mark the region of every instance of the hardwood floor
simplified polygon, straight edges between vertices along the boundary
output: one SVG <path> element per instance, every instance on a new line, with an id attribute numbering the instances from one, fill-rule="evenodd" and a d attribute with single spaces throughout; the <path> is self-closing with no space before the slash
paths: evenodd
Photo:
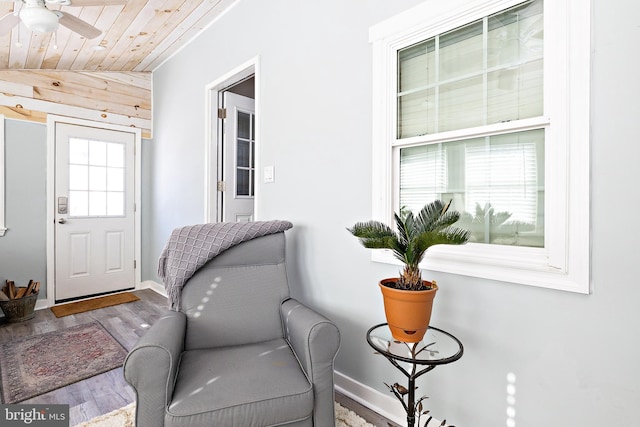
<path id="1" fill-rule="evenodd" d="M 97 320 L 129 351 L 150 326 L 162 315 L 167 305 L 166 298 L 149 289 L 133 291 L 141 300 L 133 302 L 63 317 L 57 319 L 49 309 L 37 310 L 35 318 L 22 323 L 10 324 L 0 320 L 0 344 L 18 337 L 45 333 Z M 124 380 L 121 368 L 110 371 L 30 399 L 19 403 L 48 404 L 70 404 L 70 426 L 74 426 L 95 417 L 127 405 L 136 399 L 133 390 Z M 385 418 L 343 395 L 336 393 L 336 401 L 357 413 L 364 419 L 378 427 L 397 426 Z"/>
<path id="2" fill-rule="evenodd" d="M 0 342 L 6 342 L 14 338 L 35 334 L 40 334 L 97 320 L 128 350 L 132 348 L 148 327 L 158 319 L 166 306 L 166 299 L 152 290 L 147 289 L 133 292 L 141 299 L 138 301 L 58 318 L 48 309 L 38 310 L 34 319 L 24 322 L 14 324 L 2 323 L 0 327 Z M 72 426 L 97 416 L 125 406 L 135 400 L 133 389 L 124 381 L 122 367 L 27 400 L 20 403 L 47 404 L 70 404 L 70 425 Z"/>

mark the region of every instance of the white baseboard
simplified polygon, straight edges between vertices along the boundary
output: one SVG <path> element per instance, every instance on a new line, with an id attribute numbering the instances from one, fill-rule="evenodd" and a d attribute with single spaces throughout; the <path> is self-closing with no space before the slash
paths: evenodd
<path id="1" fill-rule="evenodd" d="M 335 390 L 365 406 L 375 412 L 400 425 L 406 425 L 406 414 L 402 406 L 395 397 L 390 394 L 385 394 L 345 375 L 337 371 L 334 371 Z M 441 421 L 433 418 L 428 426 L 439 426 Z"/>
<path id="2" fill-rule="evenodd" d="M 45 298 L 41 299 L 39 299 L 36 301 L 35 310 L 39 310 L 49 308 L 49 304 L 47 299 Z"/>
<path id="3" fill-rule="evenodd" d="M 396 423 L 403 426 L 406 422 L 406 414 L 400 403 L 391 394 L 387 395 L 381 392 L 355 380 L 335 370 L 334 374 L 335 388 L 341 393 Z"/>
<path id="4" fill-rule="evenodd" d="M 165 290 L 164 286 L 152 280 L 147 280 L 142 282 L 140 288 L 143 289 L 150 289 L 161 295 L 167 298 L 167 294 Z"/>

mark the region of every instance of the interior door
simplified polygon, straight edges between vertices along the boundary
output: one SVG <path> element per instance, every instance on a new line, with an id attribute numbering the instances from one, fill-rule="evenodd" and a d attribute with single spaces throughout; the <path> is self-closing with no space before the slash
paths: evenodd
<path id="1" fill-rule="evenodd" d="M 62 123 L 56 123 L 55 135 L 55 298 L 57 302 L 129 289 L 135 287 L 135 274 L 134 165 L 135 134 L 131 133 Z"/>
<path id="2" fill-rule="evenodd" d="M 255 103 L 253 99 L 229 92 L 224 92 L 224 103 L 226 110 L 226 116 L 224 120 L 223 155 L 224 162 L 223 167 L 224 181 L 223 201 L 223 221 L 236 222 L 253 221 L 254 217 L 255 162 Z"/>

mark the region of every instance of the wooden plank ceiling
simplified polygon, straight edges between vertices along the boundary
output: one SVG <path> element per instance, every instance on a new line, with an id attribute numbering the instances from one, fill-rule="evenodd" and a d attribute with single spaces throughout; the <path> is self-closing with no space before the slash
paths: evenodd
<path id="1" fill-rule="evenodd" d="M 123 4 L 100 6 L 62 6 L 50 2 L 46 3 L 48 9 L 64 11 L 81 19 L 102 31 L 102 35 L 90 40 L 61 25 L 56 33 L 39 33 L 30 31 L 24 24 L 19 24 L 8 33 L 0 36 L 0 69 L 25 69 L 151 72 L 203 29 L 209 25 L 235 1 L 228 0 L 122 0 Z M 20 5 L 9 0 L 0 0 L 0 17 L 13 12 Z"/>
<path id="2" fill-rule="evenodd" d="M 23 23 L 19 23 L 5 34 L 0 34 L 0 113 L 10 118 L 40 122 L 46 122 L 47 113 L 101 122 L 141 128 L 145 137 L 150 138 L 152 134 L 151 124 L 152 72 L 166 60 L 211 23 L 238 0 L 75 0 L 77 5 L 63 6 L 57 4 L 61 0 L 46 0 L 46 8 L 61 11 L 81 19 L 102 32 L 98 37 L 91 39 L 82 36 L 61 25 L 55 33 L 39 33 L 30 31 Z M 0 0 L 0 19 L 23 5 L 21 0 Z M 81 6 L 98 1 L 104 5 Z"/>
<path id="3" fill-rule="evenodd" d="M 47 114 L 52 114 L 124 126 L 141 128 L 144 138 L 152 137 L 152 112 L 151 108 L 152 78 L 150 72 L 100 72 L 41 70 L 0 70 L 0 113 L 9 118 L 46 123 Z"/>

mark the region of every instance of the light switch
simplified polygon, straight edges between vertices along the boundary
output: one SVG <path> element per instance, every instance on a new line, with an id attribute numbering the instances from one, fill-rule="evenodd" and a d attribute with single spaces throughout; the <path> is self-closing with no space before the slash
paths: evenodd
<path id="1" fill-rule="evenodd" d="M 264 169 L 264 183 L 270 183 L 274 182 L 274 166 L 265 166 Z"/>

